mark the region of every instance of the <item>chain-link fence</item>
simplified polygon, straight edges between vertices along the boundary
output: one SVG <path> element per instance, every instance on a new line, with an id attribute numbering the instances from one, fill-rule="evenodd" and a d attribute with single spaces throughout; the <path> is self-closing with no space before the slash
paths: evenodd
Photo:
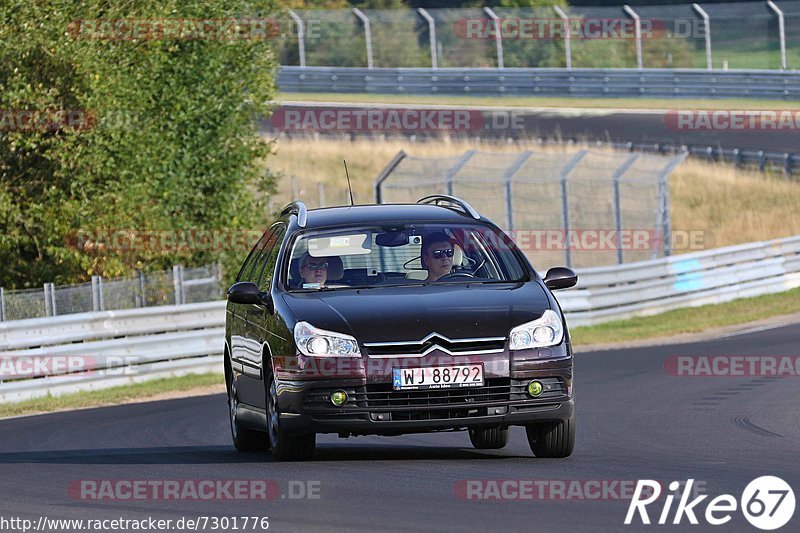
<path id="1" fill-rule="evenodd" d="M 572 154 L 527 152 L 517 153 L 485 153 L 472 150 L 455 157 L 430 158 L 410 157 L 401 151 L 376 179 L 376 203 L 413 203 L 426 195 L 443 194 L 461 197 L 511 235 L 539 269 L 554 266 L 588 267 L 651 259 L 671 254 L 671 232 L 667 177 L 684 158 L 685 154 L 670 156 L 644 154 L 602 153 L 580 150 Z"/>
<path id="2" fill-rule="evenodd" d="M 96 311 L 115 310 L 154 306 L 202 302 L 221 298 L 223 293 L 221 268 L 219 264 L 186 269 L 178 264 L 172 270 L 147 273 L 137 272 L 137 276 L 130 278 L 105 279 L 100 276 L 93 276 L 91 282 L 65 286 L 57 286 L 47 282 L 42 289 L 8 290 L 0 289 L 0 321 L 7 321 Z"/>
<path id="3" fill-rule="evenodd" d="M 778 69 L 797 68 L 800 62 L 800 0 L 770 2 L 760 1 L 719 4 L 687 4 L 659 6 L 623 6 L 544 8 L 483 8 L 387 9 L 289 10 L 289 23 L 280 22 L 284 30 L 276 42 L 281 65 L 343 67 L 430 67 L 479 68 L 483 67 L 652 68 Z"/>

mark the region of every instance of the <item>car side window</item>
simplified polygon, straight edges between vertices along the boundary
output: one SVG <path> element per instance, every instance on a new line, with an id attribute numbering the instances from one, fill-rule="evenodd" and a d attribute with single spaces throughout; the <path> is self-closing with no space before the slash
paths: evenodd
<path id="1" fill-rule="evenodd" d="M 276 227 L 271 239 L 272 245 L 270 249 L 265 251 L 262 257 L 262 261 L 260 266 L 257 280 L 254 279 L 258 286 L 260 291 L 265 292 L 269 291 L 269 285 L 274 275 L 278 253 L 280 250 L 282 241 L 286 228 L 282 224 Z"/>
<path id="2" fill-rule="evenodd" d="M 252 276 L 254 268 L 262 254 L 265 246 L 267 244 L 274 232 L 274 226 L 265 231 L 254 246 L 242 266 L 237 277 L 237 282 L 249 281 L 253 281 Z"/>

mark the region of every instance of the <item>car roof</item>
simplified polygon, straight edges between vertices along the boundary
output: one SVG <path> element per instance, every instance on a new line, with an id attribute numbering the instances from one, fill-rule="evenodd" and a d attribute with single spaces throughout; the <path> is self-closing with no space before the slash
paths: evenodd
<path id="1" fill-rule="evenodd" d="M 460 210 L 447 207 L 427 204 L 376 204 L 321 208 L 308 210 L 306 229 L 318 228 L 342 225 L 352 225 L 406 222 L 449 222 L 462 224 L 467 221 L 475 223 L 479 221 Z M 486 223 L 485 219 L 481 217 L 480 221 Z"/>

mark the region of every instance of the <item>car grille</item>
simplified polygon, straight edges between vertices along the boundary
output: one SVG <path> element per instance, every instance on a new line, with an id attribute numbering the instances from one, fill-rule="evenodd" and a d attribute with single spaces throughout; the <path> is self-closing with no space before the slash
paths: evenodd
<path id="1" fill-rule="evenodd" d="M 489 407 L 524 401 L 537 404 L 562 401 L 566 393 L 566 384 L 560 379 L 555 377 L 538 379 L 544 386 L 544 392 L 536 398 L 531 398 L 526 391 L 529 380 L 502 378 L 488 379 L 485 386 L 459 389 L 440 389 L 395 391 L 390 383 L 370 384 L 365 386 L 344 388 L 350 399 L 344 406 L 337 408 L 330 403 L 330 395 L 335 389 L 316 389 L 308 392 L 305 397 L 304 408 L 316 411 L 335 411 L 343 413 L 357 409 L 391 413 L 391 420 L 427 420 L 487 416 Z"/>
<path id="2" fill-rule="evenodd" d="M 505 349 L 505 338 L 483 338 L 451 340 L 439 335 L 432 335 L 420 341 L 376 343 L 364 343 L 367 354 L 374 357 L 402 356 L 407 357 L 421 357 L 437 348 L 449 354 L 456 355 L 499 353 Z"/>

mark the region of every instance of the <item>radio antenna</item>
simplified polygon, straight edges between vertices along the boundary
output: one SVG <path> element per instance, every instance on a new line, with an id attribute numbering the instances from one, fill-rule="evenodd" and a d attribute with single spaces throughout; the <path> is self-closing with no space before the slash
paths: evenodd
<path id="1" fill-rule="evenodd" d="M 349 196 L 350 196 L 351 206 L 355 205 L 354 204 L 353 194 L 348 171 L 346 160 L 343 159 L 344 167 L 348 184 Z"/>

